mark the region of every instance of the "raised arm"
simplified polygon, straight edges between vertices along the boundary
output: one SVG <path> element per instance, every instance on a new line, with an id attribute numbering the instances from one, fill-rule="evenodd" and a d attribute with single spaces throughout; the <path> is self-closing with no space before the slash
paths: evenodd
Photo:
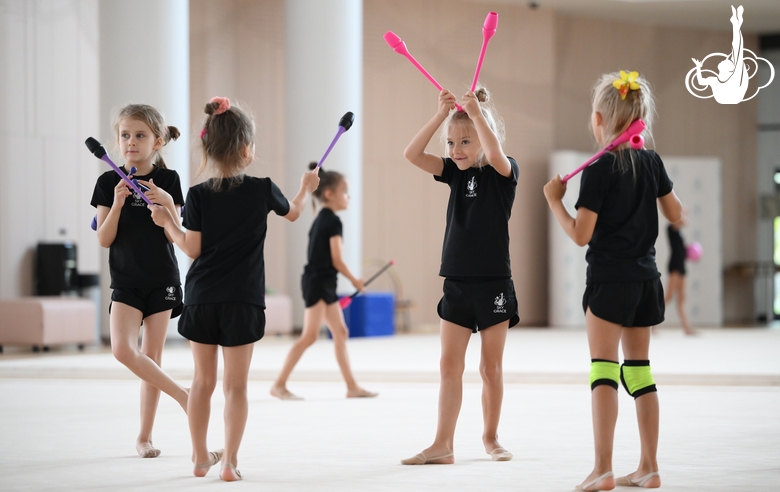
<path id="1" fill-rule="evenodd" d="M 437 112 L 431 120 L 423 126 L 413 138 L 404 151 L 404 157 L 413 164 L 424 171 L 437 176 L 441 176 L 444 164 L 440 156 L 425 152 L 426 147 L 437 130 L 447 117 L 450 111 L 455 108 L 455 96 L 446 89 L 442 89 L 439 96 Z"/>
<path id="2" fill-rule="evenodd" d="M 468 114 L 474 125 L 483 151 L 488 162 L 495 168 L 497 172 L 503 176 L 508 177 L 512 176 L 512 167 L 502 148 L 501 144 L 498 138 L 489 126 L 482 113 L 480 107 L 479 102 L 474 92 L 469 91 L 464 95 L 463 102 L 463 108 Z"/>
<path id="3" fill-rule="evenodd" d="M 592 237 L 598 215 L 594 212 L 584 207 L 579 207 L 576 217 L 572 217 L 566 209 L 562 202 L 562 199 L 566 192 L 567 184 L 562 182 L 560 174 L 545 185 L 544 189 L 544 193 L 551 210 L 566 234 L 579 246 L 583 246 L 589 243 Z"/>
<path id="4" fill-rule="evenodd" d="M 316 190 L 319 185 L 320 178 L 319 180 L 318 170 L 314 170 L 309 172 L 305 172 L 302 176 L 299 190 L 295 197 L 290 202 L 290 210 L 284 217 L 291 222 L 293 222 L 298 219 L 303 212 L 306 200 L 309 194 Z"/>

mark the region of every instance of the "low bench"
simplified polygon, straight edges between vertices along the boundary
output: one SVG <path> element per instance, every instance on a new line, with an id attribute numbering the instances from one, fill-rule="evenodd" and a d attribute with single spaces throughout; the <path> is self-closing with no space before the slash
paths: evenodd
<path id="1" fill-rule="evenodd" d="M 77 344 L 80 350 L 84 345 L 96 342 L 96 314 L 94 302 L 86 299 L 57 297 L 25 297 L 14 299 L 0 300 L 0 353 L 3 345 L 32 345 L 33 351 L 48 350 L 51 345 Z"/>

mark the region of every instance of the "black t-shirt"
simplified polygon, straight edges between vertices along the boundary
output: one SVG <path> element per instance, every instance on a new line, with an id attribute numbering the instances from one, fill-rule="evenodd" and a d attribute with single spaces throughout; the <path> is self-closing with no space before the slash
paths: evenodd
<path id="1" fill-rule="evenodd" d="M 155 225 L 151 217 L 151 212 L 142 198 L 134 192 L 132 196 L 127 197 L 119 218 L 116 236 L 109 250 L 109 266 L 111 278 L 111 288 L 137 288 L 146 289 L 181 285 L 179 272 L 173 246 L 166 237 L 163 229 Z M 133 177 L 147 181 L 152 178 L 155 184 L 171 195 L 175 204 L 179 206 L 184 202 L 178 173 L 174 170 L 155 167 L 147 176 L 137 175 Z M 113 204 L 114 189 L 121 179 L 115 171 L 111 170 L 104 173 L 98 178 L 90 205 L 96 207 L 100 205 L 110 208 Z"/>
<path id="2" fill-rule="evenodd" d="M 658 234 L 658 210 L 656 200 L 672 191 L 673 185 L 668 177 L 661 158 L 653 151 L 641 150 L 636 152 L 636 177 L 630 165 L 625 173 L 619 170 L 615 154 L 607 153 L 583 171 L 579 196 L 575 208 L 583 207 L 598 214 L 596 225 L 586 254 L 588 283 L 611 282 L 631 282 L 649 280 L 660 277 L 656 266 L 654 245 Z M 624 159 L 629 159 L 627 150 Z"/>
<path id="3" fill-rule="evenodd" d="M 184 304 L 191 305 L 227 302 L 243 302 L 265 307 L 264 246 L 267 230 L 267 215 L 273 210 L 277 215 L 284 216 L 290 211 L 290 204 L 276 185 L 268 178 L 244 176 L 241 183 L 230 190 L 214 191 L 207 182 L 191 187 L 187 196 L 183 225 L 189 230 L 202 232 L 201 254 L 193 263 L 186 277 Z"/>
<path id="4" fill-rule="evenodd" d="M 514 199 L 519 171 L 519 164 L 510 156 L 512 171 L 511 177 L 503 177 L 491 165 L 461 171 L 451 158 L 443 158 L 444 164 L 441 177 L 434 175 L 435 180 L 450 185 L 450 195 L 447 209 L 445 234 L 443 243 L 440 276 L 455 277 L 511 278 L 508 223 Z"/>
<path id="5" fill-rule="evenodd" d="M 323 207 L 312 224 L 309 234 L 308 257 L 308 261 L 304 271 L 307 275 L 332 277 L 337 275 L 337 271 L 333 265 L 332 260 L 330 244 L 330 238 L 334 236 L 342 236 L 342 224 L 338 216 L 329 208 Z"/>

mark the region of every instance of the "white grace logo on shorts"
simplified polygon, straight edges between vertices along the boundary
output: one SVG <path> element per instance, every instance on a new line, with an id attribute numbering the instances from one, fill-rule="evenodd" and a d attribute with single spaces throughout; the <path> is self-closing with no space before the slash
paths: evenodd
<path id="1" fill-rule="evenodd" d="M 494 303 L 496 307 L 496 309 L 492 312 L 496 313 L 500 313 L 505 314 L 506 312 L 505 306 L 507 302 L 507 300 L 502 292 L 500 295 L 495 298 Z"/>
<path id="2" fill-rule="evenodd" d="M 166 288 L 166 293 L 165 300 L 168 301 L 175 301 L 177 300 L 175 295 L 176 289 L 175 287 L 171 286 Z"/>
<path id="3" fill-rule="evenodd" d="M 476 182 L 475 176 L 472 176 L 471 180 L 467 183 L 467 192 L 465 196 L 471 198 L 471 197 L 475 197 L 477 196 L 476 189 L 478 185 Z"/>

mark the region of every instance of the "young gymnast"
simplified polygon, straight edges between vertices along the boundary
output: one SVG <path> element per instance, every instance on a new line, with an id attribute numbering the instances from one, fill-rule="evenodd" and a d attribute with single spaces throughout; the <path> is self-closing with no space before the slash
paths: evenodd
<path id="1" fill-rule="evenodd" d="M 615 152 L 607 153 L 583 171 L 576 217 L 571 217 L 561 201 L 567 189 L 558 175 L 544 186 L 544 194 L 553 213 L 565 232 L 580 246 L 588 245 L 586 285 L 583 303 L 591 360 L 592 417 L 595 445 L 595 467 L 576 490 L 611 490 L 617 485 L 655 488 L 661 485 L 656 458 L 659 421 L 659 404 L 649 362 L 650 327 L 664 321 L 663 290 L 656 265 L 654 244 L 658 233 L 658 206 L 669 221 L 675 223 L 681 219 L 681 206 L 660 158 L 654 151 L 629 149 L 625 143 Z M 650 87 L 642 77 L 628 82 L 615 72 L 601 76 L 593 91 L 591 125 L 596 142 L 601 148 L 610 143 L 634 121 L 640 118 L 647 124 L 646 134 L 650 135 L 654 105 Z M 642 454 L 637 471 L 615 480 L 612 470 L 613 441 L 618 409 L 617 387 L 620 381 L 635 399 Z M 619 366 L 618 345 L 622 345 L 624 362 Z"/>
<path id="2" fill-rule="evenodd" d="M 685 224 L 684 216 L 677 223 L 668 225 L 667 229 L 667 233 L 670 245 L 670 258 L 668 268 L 669 278 L 666 291 L 665 302 L 667 306 L 671 303 L 675 296 L 677 297 L 677 306 L 678 314 L 683 330 L 686 335 L 695 335 L 696 331 L 691 326 L 685 309 L 686 291 L 686 274 L 685 263 L 687 254 L 685 245 L 680 230 Z"/>
<path id="3" fill-rule="evenodd" d="M 312 194 L 322 205 L 322 209 L 312 224 L 309 234 L 308 259 L 301 281 L 302 291 L 306 308 L 302 335 L 291 348 L 279 376 L 270 390 L 271 395 L 284 400 L 302 400 L 286 388 L 287 380 L 305 350 L 316 342 L 323 322 L 328 328 L 333 338 L 336 359 L 347 387 L 347 397 L 374 397 L 378 394 L 365 390 L 356 383 L 350 367 L 346 346 L 348 331 L 336 292 L 338 272 L 347 277 L 357 290 L 363 290 L 364 281 L 355 277 L 342 258 L 342 224 L 336 212 L 347 209 L 349 201 L 347 181 L 341 173 L 319 169 L 320 185 Z M 317 162 L 310 164 L 310 169 L 315 169 Z"/>
<path id="4" fill-rule="evenodd" d="M 141 379 L 140 429 L 136 444 L 137 453 L 144 458 L 155 458 L 161 451 L 153 446 L 152 431 L 161 390 L 172 397 L 187 411 L 187 390 L 172 380 L 160 367 L 163 348 L 170 318 L 177 316 L 181 309 L 182 297 L 178 267 L 173 248 L 165 232 L 154 224 L 144 201 L 129 188 L 114 171 L 110 170 L 98 177 L 91 203 L 97 210 L 97 235 L 100 246 L 109 248 L 109 266 L 111 278 L 110 333 L 113 356 Z M 165 207 L 177 221 L 183 199 L 179 177 L 176 171 L 167 169 L 160 152 L 161 148 L 181 133 L 175 127 L 165 126 L 163 116 L 153 106 L 133 104 L 121 109 L 114 119 L 114 132 L 121 155 L 126 161 L 125 174 L 130 167 L 137 167 L 135 177 L 149 189 L 145 194 L 151 201 Z M 143 322 L 144 331 L 140 351 L 138 347 L 138 335 Z"/>
<path id="5" fill-rule="evenodd" d="M 264 242 L 267 230 L 267 215 L 272 211 L 294 222 L 302 212 L 307 195 L 318 186 L 318 175 L 307 172 L 303 174 L 299 191 L 290 202 L 269 178 L 259 178 L 245 175 L 246 168 L 254 159 L 254 123 L 248 115 L 225 98 L 213 98 L 205 107 L 207 118 L 201 134 L 203 157 L 200 172 L 209 169 L 212 178 L 189 189 L 186 204 L 183 230 L 165 207 L 150 206 L 155 223 L 164 228 L 182 250 L 194 260 L 186 278 L 184 310 L 179 322 L 179 333 L 191 341 L 195 368 L 188 406 L 188 416 L 193 450 L 194 476 L 205 477 L 210 467 L 222 462 L 220 478 L 225 481 L 241 480 L 237 457 L 248 415 L 247 382 L 254 342 L 263 337 L 265 324 Z M 222 349 L 224 364 L 223 389 L 225 396 L 225 451 L 208 452 L 207 436 L 212 394 L 216 386 L 219 345 Z"/>
<path id="6" fill-rule="evenodd" d="M 454 111 L 456 98 L 446 89 L 440 92 L 436 114 L 415 136 L 404 151 L 407 160 L 450 188 L 440 274 L 444 277 L 443 296 L 436 308 L 440 317 L 441 356 L 440 365 L 441 374 L 437 430 L 433 444 L 415 456 L 401 461 L 404 465 L 454 464 L 454 433 L 462 401 L 462 377 L 465 365 L 465 354 L 472 332 L 479 332 L 482 341 L 480 371 L 483 382 L 482 401 L 484 428 L 482 437 L 485 450 L 494 461 L 508 461 L 513 455 L 498 443 L 498 427 L 503 397 L 502 363 L 507 329 L 518 323 L 517 305 L 510 267 L 508 222 L 515 195 L 519 166 L 513 159 L 506 156 L 502 150 L 503 129 L 492 105 L 485 104 L 489 98 L 487 91 L 481 87 L 476 93 L 468 91 L 462 101 L 463 111 Z M 439 127 L 443 127 L 442 134 L 448 157 L 441 157 L 425 152 L 426 147 Z"/>

